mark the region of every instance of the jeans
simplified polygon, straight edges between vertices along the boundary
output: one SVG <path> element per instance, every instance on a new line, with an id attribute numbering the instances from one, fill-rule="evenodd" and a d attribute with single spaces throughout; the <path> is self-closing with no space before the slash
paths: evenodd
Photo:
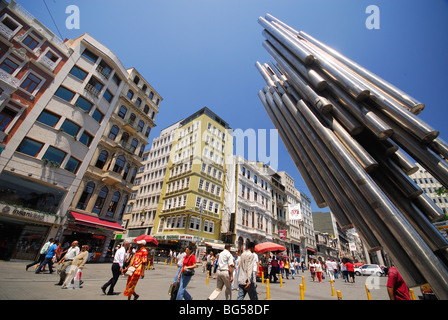
<path id="1" fill-rule="evenodd" d="M 178 266 L 178 269 L 174 278 L 174 282 L 172 283 L 176 283 L 178 280 L 177 281 L 178 277 L 178 276 L 182 268 L 182 266 Z"/>
<path id="2" fill-rule="evenodd" d="M 247 292 L 244 288 L 246 287 L 243 285 L 239 284 L 239 288 L 237 300 L 244 300 L 246 294 L 250 294 L 249 295 L 250 300 L 258 300 L 258 296 L 256 291 L 256 287 L 255 283 L 251 283 Z"/>
<path id="3" fill-rule="evenodd" d="M 187 293 L 186 288 L 192 277 L 193 276 L 187 276 L 181 275 L 178 293 L 176 299 L 177 300 L 182 300 L 184 297 L 186 301 L 187 300 L 192 300 L 192 298 L 188 292 Z"/>
<path id="4" fill-rule="evenodd" d="M 42 268 L 45 264 L 48 264 L 50 274 L 53 273 L 53 268 L 52 270 L 53 263 L 52 261 L 53 257 L 46 257 L 42 263 L 39 266 L 35 272 L 36 273 L 40 273 L 40 272 Z"/>

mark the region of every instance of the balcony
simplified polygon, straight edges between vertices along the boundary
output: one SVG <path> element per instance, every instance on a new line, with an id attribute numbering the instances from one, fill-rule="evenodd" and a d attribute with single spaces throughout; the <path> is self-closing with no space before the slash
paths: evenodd
<path id="1" fill-rule="evenodd" d="M 95 98 L 99 98 L 100 93 L 94 86 L 89 83 L 85 86 L 84 91 L 85 89 L 86 93 Z"/>
<path id="2" fill-rule="evenodd" d="M 2 23 L 0 23 L 0 34 L 8 40 L 10 40 L 15 33 L 15 32 L 8 27 Z"/>
<path id="3" fill-rule="evenodd" d="M 12 76 L 7 72 L 2 69 L 0 69 L 0 81 L 1 81 L 10 87 L 14 89 L 17 89 L 19 84 L 19 79 L 16 78 Z"/>
<path id="4" fill-rule="evenodd" d="M 117 173 L 113 171 L 106 171 L 108 172 L 104 172 L 101 176 L 104 183 L 112 185 L 116 185 L 122 183 L 122 178 L 121 174 Z"/>
<path id="5" fill-rule="evenodd" d="M 53 72 L 57 64 L 44 55 L 43 55 L 36 61 L 40 62 L 40 63 L 51 71 Z"/>

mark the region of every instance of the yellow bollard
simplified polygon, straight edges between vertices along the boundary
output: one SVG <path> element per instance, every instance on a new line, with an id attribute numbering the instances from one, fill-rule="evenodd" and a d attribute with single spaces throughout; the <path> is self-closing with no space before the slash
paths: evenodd
<path id="1" fill-rule="evenodd" d="M 370 291 L 368 287 L 368 284 L 365 284 L 365 287 L 367 295 L 368 300 L 372 300 L 371 297 Z"/>
<path id="2" fill-rule="evenodd" d="M 263 285 L 264 283 L 264 273 L 263 271 L 261 275 L 262 283 Z"/>
<path id="3" fill-rule="evenodd" d="M 337 292 L 337 299 L 339 300 L 343 300 L 342 297 L 341 291 L 337 290 L 336 294 Z"/>
<path id="4" fill-rule="evenodd" d="M 170 268 L 172 265 L 172 263 L 173 259 L 171 259 L 170 264 Z"/>
<path id="5" fill-rule="evenodd" d="M 267 300 L 270 300 L 270 288 L 269 279 L 266 279 L 266 291 L 267 289 L 266 294 L 267 294 L 266 297 Z"/>
<path id="6" fill-rule="evenodd" d="M 283 287 L 282 276 L 281 272 L 279 275 L 280 283 L 280 287 Z"/>
<path id="7" fill-rule="evenodd" d="M 167 259 L 165 259 L 165 267 L 167 264 Z"/>
<path id="8" fill-rule="evenodd" d="M 301 284 L 299 284 L 300 290 L 300 300 L 304 300 L 304 286 Z"/>
<path id="9" fill-rule="evenodd" d="M 302 276 L 302 279 L 303 289 L 305 293 L 306 291 L 305 278 L 306 277 Z"/>
<path id="10" fill-rule="evenodd" d="M 409 289 L 409 290 L 411 297 L 412 300 L 416 300 L 416 299 L 413 289 Z"/>
<path id="11" fill-rule="evenodd" d="M 206 283 L 208 286 L 209 282 L 209 278 L 210 272 L 211 271 L 207 270 L 207 274 Z"/>
<path id="12" fill-rule="evenodd" d="M 330 280 L 331 290 L 331 295 L 334 296 L 335 296 L 334 284 L 333 280 Z"/>

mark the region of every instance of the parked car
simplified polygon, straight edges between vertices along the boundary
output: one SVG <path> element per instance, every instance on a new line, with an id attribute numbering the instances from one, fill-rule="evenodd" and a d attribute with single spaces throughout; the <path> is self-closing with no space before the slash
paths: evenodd
<path id="1" fill-rule="evenodd" d="M 354 267 L 355 275 L 359 276 L 364 275 L 374 275 L 381 276 L 385 275 L 384 271 L 382 269 L 379 265 L 370 264 L 366 264 L 359 267 Z"/>

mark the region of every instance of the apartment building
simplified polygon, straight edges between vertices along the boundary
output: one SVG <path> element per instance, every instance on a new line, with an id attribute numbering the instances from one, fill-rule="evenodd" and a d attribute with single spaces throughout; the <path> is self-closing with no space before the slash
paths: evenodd
<path id="1" fill-rule="evenodd" d="M 180 124 L 180 121 L 162 130 L 159 137 L 154 138 L 150 150 L 144 153 L 142 165 L 139 169 L 134 185 L 135 184 L 125 217 L 123 218 L 127 231 L 126 237 L 130 239 L 138 236 L 142 234 L 149 234 L 153 233 L 154 223 L 158 206 L 160 199 L 172 148 L 176 131 Z"/>
<path id="2" fill-rule="evenodd" d="M 234 231 L 235 237 L 233 242 L 235 246 L 240 253 L 246 249 L 248 242 L 260 243 L 266 241 L 272 241 L 272 226 L 271 197 L 270 176 L 266 175 L 264 171 L 259 168 L 256 162 L 249 161 L 240 156 L 233 156 L 234 166 L 227 173 L 229 177 L 235 180 L 233 188 L 226 187 L 226 202 L 236 198 L 233 202 L 234 206 L 232 212 L 236 213 L 233 219 L 234 223 Z"/>
<path id="3" fill-rule="evenodd" d="M 154 223 L 154 229 L 153 233 L 159 241 L 159 246 L 163 246 L 176 248 L 180 245 L 184 245 L 190 242 L 222 242 L 221 224 L 224 207 L 225 170 L 228 157 L 233 154 L 233 138 L 228 131 L 229 125 L 208 108 L 204 107 L 198 111 L 180 122 L 179 127 L 176 131 L 170 158 L 163 185 L 162 192 Z"/>
<path id="4" fill-rule="evenodd" d="M 115 54 L 87 33 L 74 40 L 62 41 L 15 1 L 1 1 L 0 6 L 0 49 L 3 53 L 0 57 L 0 111 L 1 115 L 0 194 L 0 215 L 1 241 L 5 244 L 1 259 L 33 259 L 45 239 L 54 236 L 65 242 L 76 234 L 80 241 L 90 244 L 96 256 L 100 257 L 114 231 L 122 230 L 120 208 L 130 191 L 131 181 L 125 183 L 114 174 L 133 176 L 141 165 L 137 157 L 142 153 L 156 114 L 161 99 L 154 91 L 153 98 L 145 100 L 149 108 L 139 107 L 133 113 L 137 122 L 133 129 L 129 127 L 129 145 L 119 145 L 122 149 L 126 147 L 133 152 L 129 153 L 123 169 L 119 171 L 121 150 L 106 140 L 114 123 L 118 123 L 118 111 L 128 91 L 132 88 L 142 96 L 142 85 L 135 84 L 136 69 L 126 69 Z M 102 161 L 99 154 L 106 146 L 110 147 L 109 162 L 104 166 L 109 172 L 93 172 L 96 164 Z M 113 188 L 105 192 L 106 183 L 126 191 L 119 196 Z M 99 173 L 93 185 L 89 183 L 93 173 Z M 144 125 L 141 131 L 139 119 L 144 119 Z"/>

